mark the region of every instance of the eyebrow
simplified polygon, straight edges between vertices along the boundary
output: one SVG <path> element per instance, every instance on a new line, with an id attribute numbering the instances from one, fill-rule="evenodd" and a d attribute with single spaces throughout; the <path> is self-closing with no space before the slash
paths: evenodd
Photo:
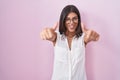
<path id="1" fill-rule="evenodd" d="M 78 18 L 78 16 L 73 16 L 75 17 L 71 17 L 73 18 Z M 70 17 L 66 17 L 69 18 L 70 18 Z"/>

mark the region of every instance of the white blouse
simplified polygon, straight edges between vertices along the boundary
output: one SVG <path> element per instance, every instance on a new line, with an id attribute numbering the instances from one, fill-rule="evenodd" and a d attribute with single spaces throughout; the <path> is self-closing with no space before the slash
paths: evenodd
<path id="1" fill-rule="evenodd" d="M 54 62 L 52 80 L 87 80 L 86 78 L 85 63 L 85 51 L 84 38 L 83 40 L 84 35 L 84 33 L 81 37 L 77 38 L 74 37 L 72 40 L 71 47 L 71 51 L 69 48 L 67 38 L 66 39 L 65 35 L 61 35 L 58 33 L 57 32 L 57 37 L 55 46 L 54 47 Z"/>

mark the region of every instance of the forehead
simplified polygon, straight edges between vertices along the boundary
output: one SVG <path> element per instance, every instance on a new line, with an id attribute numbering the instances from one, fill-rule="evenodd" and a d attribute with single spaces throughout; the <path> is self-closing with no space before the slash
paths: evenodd
<path id="1" fill-rule="evenodd" d="M 74 12 L 71 12 L 66 16 L 70 18 L 72 17 L 76 17 L 78 15 Z"/>

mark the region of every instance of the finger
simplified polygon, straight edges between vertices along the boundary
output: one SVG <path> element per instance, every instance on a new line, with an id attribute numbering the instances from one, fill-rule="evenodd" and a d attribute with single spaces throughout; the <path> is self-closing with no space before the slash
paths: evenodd
<path id="1" fill-rule="evenodd" d="M 92 32 L 93 31 L 90 30 L 86 31 L 86 35 L 88 39 L 91 38 L 92 34 Z"/>
<path id="2" fill-rule="evenodd" d="M 91 32 L 90 31 L 86 31 L 85 34 L 85 36 L 84 36 L 87 42 L 90 40 L 91 36 Z"/>
<path id="3" fill-rule="evenodd" d="M 83 32 L 87 31 L 88 30 L 82 22 L 81 23 L 81 27 Z"/>
<path id="4" fill-rule="evenodd" d="M 41 39 L 44 40 L 45 40 L 44 34 L 42 32 L 41 34 Z"/>
<path id="5" fill-rule="evenodd" d="M 46 40 L 47 39 L 45 35 L 43 35 L 43 40 Z"/>
<path id="6" fill-rule="evenodd" d="M 44 32 L 44 36 L 46 40 L 49 39 L 49 35 L 48 30 L 50 29 L 46 29 Z"/>
<path id="7" fill-rule="evenodd" d="M 58 23 L 58 22 L 51 28 L 55 31 L 56 30 L 59 24 Z"/>
<path id="8" fill-rule="evenodd" d="M 96 40 L 97 42 L 99 39 L 99 35 L 97 35 Z"/>
<path id="9" fill-rule="evenodd" d="M 40 34 L 40 38 L 43 39 L 42 35 L 42 31 Z"/>
<path id="10" fill-rule="evenodd" d="M 95 31 L 91 30 L 90 30 L 86 32 L 89 32 L 89 40 L 94 41 L 96 41 L 97 33 Z"/>
<path id="11" fill-rule="evenodd" d="M 96 40 L 97 42 L 99 39 L 99 37 L 97 37 Z"/>
<path id="12" fill-rule="evenodd" d="M 98 36 L 98 35 L 95 31 L 95 41 L 96 39 Z"/>
<path id="13" fill-rule="evenodd" d="M 49 40 L 51 37 L 52 39 L 52 33 L 50 29 L 47 30 Z"/>
<path id="14" fill-rule="evenodd" d="M 99 34 L 96 32 L 94 33 L 95 37 L 95 41 L 97 41 L 99 38 Z"/>

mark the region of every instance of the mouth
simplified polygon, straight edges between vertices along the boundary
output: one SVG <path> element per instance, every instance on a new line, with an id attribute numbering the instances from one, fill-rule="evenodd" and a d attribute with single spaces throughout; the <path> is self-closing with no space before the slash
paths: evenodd
<path id="1" fill-rule="evenodd" d="M 75 27 L 72 25 L 69 26 L 70 29 L 74 29 Z"/>
<path id="2" fill-rule="evenodd" d="M 70 25 L 67 24 L 66 26 L 69 32 L 75 32 L 75 31 L 77 27 L 77 25 L 75 24 L 68 24 Z"/>

